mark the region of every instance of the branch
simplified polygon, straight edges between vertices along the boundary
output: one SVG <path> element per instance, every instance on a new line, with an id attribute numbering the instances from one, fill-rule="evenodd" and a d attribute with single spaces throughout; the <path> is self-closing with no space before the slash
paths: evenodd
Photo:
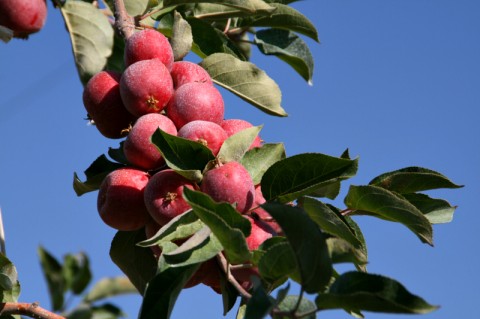
<path id="1" fill-rule="evenodd" d="M 123 0 L 113 0 L 114 6 L 115 26 L 121 35 L 127 40 L 134 32 L 135 28 L 135 23 L 134 18 L 129 15 L 125 7 Z"/>
<path id="2" fill-rule="evenodd" d="M 57 314 L 51 312 L 40 307 L 38 303 L 21 303 L 7 302 L 0 304 L 0 316 L 17 315 L 21 315 L 26 316 L 37 319 L 65 319 L 65 318 Z"/>
<path id="3" fill-rule="evenodd" d="M 228 263 L 226 259 L 221 252 L 217 255 L 217 259 L 222 269 L 225 273 L 227 277 L 228 282 L 230 282 L 236 289 L 242 297 L 246 299 L 250 299 L 252 297 L 251 294 L 246 291 L 239 283 L 231 273 L 229 268 L 230 268 Z"/>

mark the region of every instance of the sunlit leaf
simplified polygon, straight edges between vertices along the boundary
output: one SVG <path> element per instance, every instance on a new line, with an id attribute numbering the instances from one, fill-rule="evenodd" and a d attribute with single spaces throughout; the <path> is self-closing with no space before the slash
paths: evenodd
<path id="1" fill-rule="evenodd" d="M 71 42 L 76 64 L 80 78 L 84 84 L 94 75 L 106 67 L 108 57 L 112 54 L 114 31 L 107 18 L 101 11 L 90 3 L 80 1 L 68 0 L 60 8 L 63 17 L 70 36 Z"/>
<path id="2" fill-rule="evenodd" d="M 240 162 L 247 170 L 252 178 L 254 184 L 257 185 L 260 183 L 264 173 L 267 171 L 270 166 L 286 157 L 285 147 L 283 143 L 276 144 L 265 144 L 261 147 L 257 147 L 247 151 L 240 161 Z"/>
<path id="3" fill-rule="evenodd" d="M 251 228 L 250 222 L 235 210 L 232 205 L 225 203 L 216 203 L 206 194 L 188 189 L 184 187 L 184 197 L 193 210 L 196 215 L 208 226 L 218 239 L 224 248 L 226 256 L 231 263 L 236 264 L 244 262 L 250 259 L 251 254 L 246 243 L 245 238 L 250 234 Z"/>
<path id="4" fill-rule="evenodd" d="M 163 257 L 170 266 L 179 267 L 194 264 L 201 263 L 212 258 L 222 251 L 223 248 L 218 239 L 212 233 L 208 227 L 204 227 L 193 235 L 176 249 L 170 252 L 163 254 Z"/>
<path id="5" fill-rule="evenodd" d="M 210 75 L 215 83 L 221 86 L 235 94 L 247 102 L 253 105 L 266 113 L 278 116 L 287 116 L 281 105 L 281 92 L 278 86 L 267 74 L 252 63 L 242 61 L 228 54 L 220 53 L 216 53 L 205 58 L 200 64 Z"/>
<path id="6" fill-rule="evenodd" d="M 243 157 L 261 130 L 262 126 L 255 126 L 242 130 L 227 138 L 222 145 L 219 152 L 216 156 L 224 163 L 234 161 L 239 162 Z"/>
<path id="7" fill-rule="evenodd" d="M 174 22 L 173 26 L 172 35 L 170 42 L 174 55 L 174 60 L 178 61 L 184 58 L 190 51 L 192 47 L 193 39 L 192 34 L 192 30 L 189 23 L 185 20 L 183 18 L 180 13 L 176 12 L 174 14 Z"/>
<path id="8" fill-rule="evenodd" d="M 244 26 L 268 27 L 288 30 L 300 33 L 309 37 L 318 42 L 319 40 L 317 31 L 313 23 L 304 15 L 292 7 L 290 6 L 278 3 L 269 4 L 277 9 L 267 16 L 253 17 L 249 19 L 243 19 L 241 23 Z"/>
<path id="9" fill-rule="evenodd" d="M 157 146 L 168 166 L 180 174 L 189 179 L 196 181 L 200 181 L 202 177 L 201 173 L 205 167 L 207 163 L 215 158 L 210 149 L 200 143 L 166 133 L 159 128 L 153 135 L 151 138 L 152 143 Z"/>
<path id="10" fill-rule="evenodd" d="M 452 206 L 446 201 L 442 199 L 438 199 L 432 198 L 424 194 L 415 193 L 413 194 L 403 194 L 403 197 L 419 209 L 432 224 L 447 223 L 451 222 L 453 219 L 453 215 L 455 211 L 456 207 Z"/>

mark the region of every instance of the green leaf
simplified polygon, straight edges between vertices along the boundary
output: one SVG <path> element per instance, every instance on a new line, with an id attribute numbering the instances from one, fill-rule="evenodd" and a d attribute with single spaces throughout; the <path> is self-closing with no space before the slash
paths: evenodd
<path id="1" fill-rule="evenodd" d="M 127 11 L 130 16 L 137 16 L 145 12 L 149 4 L 149 0 L 123 0 Z M 107 3 L 112 11 L 113 11 L 114 7 L 113 0 L 106 0 Z"/>
<path id="2" fill-rule="evenodd" d="M 143 295 L 148 282 L 156 274 L 157 262 L 150 249 L 150 248 L 136 246 L 138 242 L 145 240 L 145 232 L 143 228 L 137 231 L 118 231 L 112 241 L 110 251 L 110 256 L 112 260 L 130 280 L 137 289 L 141 295 Z"/>
<path id="3" fill-rule="evenodd" d="M 115 71 L 121 73 L 124 71 L 125 67 L 124 59 L 125 45 L 125 41 L 123 37 L 118 34 L 115 33 L 114 37 L 113 50 L 112 54 L 108 57 L 107 64 L 105 68 L 105 69 Z"/>
<path id="4" fill-rule="evenodd" d="M 343 239 L 334 237 L 332 237 L 327 239 L 327 245 L 330 253 L 330 257 L 333 263 L 352 263 L 356 265 L 359 270 L 366 271 L 365 266 L 367 263 L 367 257 L 361 249 L 356 248 L 351 244 Z"/>
<path id="5" fill-rule="evenodd" d="M 86 177 L 86 181 L 82 182 L 75 172 L 74 175 L 73 187 L 77 195 L 80 196 L 86 193 L 93 191 L 98 190 L 104 178 L 111 172 L 120 168 L 124 167 L 125 165 L 113 162 L 107 159 L 106 155 L 100 155 L 87 169 L 84 173 Z"/>
<path id="6" fill-rule="evenodd" d="M 0 289 L 3 291 L 8 290 L 12 290 L 13 288 L 16 284 L 18 280 L 18 276 L 17 271 L 14 265 L 13 264 L 4 254 L 0 253 Z"/>
<path id="7" fill-rule="evenodd" d="M 222 251 L 223 248 L 218 239 L 213 234 L 208 227 L 204 227 L 196 233 L 175 250 L 163 254 L 163 257 L 168 264 L 173 267 L 178 267 L 201 263 L 212 258 Z"/>
<path id="8" fill-rule="evenodd" d="M 60 8 L 71 40 L 75 61 L 81 81 L 85 84 L 94 75 L 106 67 L 108 57 L 110 57 L 112 53 L 114 34 L 113 28 L 110 24 L 108 18 L 101 11 L 91 4 L 80 1 L 68 0 Z"/>
<path id="9" fill-rule="evenodd" d="M 106 303 L 101 305 L 92 307 L 92 314 L 91 319 L 115 319 L 124 318 L 126 317 L 125 313 L 122 312 L 121 309 L 109 303 Z M 70 316 L 69 319 L 71 319 Z"/>
<path id="10" fill-rule="evenodd" d="M 307 197 L 303 197 L 300 201 L 302 207 L 313 221 L 325 232 L 343 239 L 345 240 L 357 248 L 362 246 L 362 244 L 348 224 L 343 216 L 339 212 L 334 210 L 330 207 L 320 201 Z"/>
<path id="11" fill-rule="evenodd" d="M 258 266 L 259 271 L 263 279 L 267 280 L 272 283 L 275 283 L 290 276 L 292 273 L 296 278 L 295 274 L 297 270 L 297 266 L 296 257 L 288 241 L 284 238 L 278 237 L 282 240 L 275 240 L 273 244 L 270 245 L 267 243 L 268 248 L 264 248 L 262 244 L 261 250 L 266 249 L 259 261 Z M 268 239 L 267 242 L 270 241 L 272 239 Z"/>
<path id="12" fill-rule="evenodd" d="M 46 280 L 52 305 L 52 311 L 58 311 L 62 309 L 64 304 L 64 294 L 66 290 L 66 282 L 62 270 L 62 266 L 56 258 L 43 248 L 44 247 L 39 246 L 37 251 L 39 256 L 41 267 Z"/>
<path id="13" fill-rule="evenodd" d="M 120 277 L 104 278 L 95 283 L 95 284 L 85 296 L 84 295 L 83 301 L 88 303 L 92 303 L 100 300 L 120 295 L 138 293 L 138 291 L 135 287 L 127 277 L 122 276 Z"/>
<path id="14" fill-rule="evenodd" d="M 92 277 L 88 256 L 84 253 L 74 254 L 69 254 L 64 257 L 63 274 L 65 279 L 66 285 L 73 293 L 77 295 L 81 294 L 91 281 Z"/>
<path id="15" fill-rule="evenodd" d="M 375 186 L 356 186 L 352 185 L 345 199 L 346 206 L 350 209 L 360 211 L 359 214 L 373 215 L 387 220 L 402 223 L 418 236 L 422 242 L 433 245 L 433 234 L 432 227 L 428 219 L 412 204 L 405 199 L 383 188 Z"/>
<path id="16" fill-rule="evenodd" d="M 373 179 L 369 184 L 377 186 L 403 194 L 427 190 L 442 188 L 460 188 L 464 186 L 455 184 L 442 174 L 425 168 L 417 167 L 408 167 L 406 168 L 394 171 L 383 174 Z"/>
<path id="17" fill-rule="evenodd" d="M 432 224 L 447 223 L 451 222 L 453 219 L 453 215 L 455 211 L 456 207 L 452 206 L 446 201 L 442 199 L 435 199 L 428 196 L 424 194 L 415 193 L 413 194 L 404 194 L 403 197 L 419 209 Z"/>
<path id="18" fill-rule="evenodd" d="M 136 16 L 141 14 L 145 12 L 149 3 L 149 0 L 124 0 L 124 3 L 127 11 L 130 16 Z"/>
<path id="19" fill-rule="evenodd" d="M 224 20 L 229 18 L 242 17 L 254 15 L 257 16 L 264 15 L 268 15 L 276 9 L 263 1 L 259 0 L 251 0 L 249 1 L 254 11 L 254 12 L 239 9 L 229 6 L 221 4 L 204 3 L 200 3 L 195 6 L 194 11 L 194 15 L 196 18 L 208 20 Z"/>
<path id="20" fill-rule="evenodd" d="M 340 192 L 341 188 L 341 184 L 340 182 L 336 182 L 319 188 L 314 190 L 310 193 L 307 195 L 314 197 L 322 197 L 332 199 L 332 200 L 336 198 Z"/>
<path id="21" fill-rule="evenodd" d="M 157 244 L 161 245 L 162 243 L 176 240 L 186 238 L 192 235 L 204 227 L 204 225 L 202 221 L 198 219 L 198 218 L 192 210 L 189 210 L 184 213 L 175 217 L 169 222 L 165 225 L 160 228 L 155 235 L 137 244 L 142 247 L 147 247 L 152 246 Z"/>
<path id="22" fill-rule="evenodd" d="M 277 84 L 263 71 L 251 63 L 242 61 L 228 54 L 222 53 L 215 53 L 204 59 L 200 64 L 210 75 L 215 83 L 230 91 L 252 105 L 269 114 L 279 116 L 285 116 L 287 115 L 281 106 L 281 92 Z"/>
<path id="23" fill-rule="evenodd" d="M 251 12 L 251 13 L 255 12 L 255 6 L 248 0 L 164 0 L 164 6 L 166 7 L 174 5 L 184 4 L 199 3 L 220 3 L 223 5 L 228 6 L 246 11 Z"/>
<path id="24" fill-rule="evenodd" d="M 192 47 L 193 39 L 192 34 L 192 30 L 189 23 L 185 20 L 183 18 L 180 13 L 176 12 L 174 14 L 174 22 L 173 26 L 172 35 L 170 42 L 174 55 L 174 60 L 177 61 L 182 60 L 190 51 Z"/>
<path id="25" fill-rule="evenodd" d="M 254 148 L 246 152 L 240 161 L 240 162 L 247 170 L 252 178 L 254 185 L 259 185 L 264 174 L 270 166 L 279 161 L 286 158 L 286 153 L 283 143 L 271 144 L 265 144 L 260 147 Z"/>
<path id="26" fill-rule="evenodd" d="M 10 29 L 6 27 L 2 26 L 0 26 L 0 40 L 4 42 L 4 43 L 8 43 L 12 38 L 13 40 L 13 30 Z"/>
<path id="27" fill-rule="evenodd" d="M 314 302 L 304 297 L 303 296 L 299 304 L 297 303 L 300 296 L 290 295 L 285 297 L 285 298 L 278 306 L 278 310 L 285 312 L 290 312 L 296 309 L 295 313 L 298 314 L 310 313 L 316 310 L 317 308 Z M 302 316 L 302 319 L 315 319 L 316 317 L 315 312 L 306 316 Z M 273 315 L 273 319 L 288 319 L 290 316 Z M 298 304 L 298 308 L 295 308 L 297 305 Z"/>
<path id="28" fill-rule="evenodd" d="M 118 148 L 115 148 L 109 147 L 108 152 L 107 152 L 111 159 L 112 159 L 117 162 L 122 164 L 129 165 L 129 163 L 125 156 L 123 149 L 124 149 L 123 144 L 124 146 L 124 141 L 120 142 L 120 143 Z"/>
<path id="29" fill-rule="evenodd" d="M 182 289 L 186 283 L 198 269 L 199 264 L 182 267 L 169 268 L 159 273 L 152 279 L 147 288 L 140 311 L 139 319 L 156 319 L 160 318 L 165 319 L 169 319 L 175 303 Z"/>
<path id="30" fill-rule="evenodd" d="M 234 161 L 239 162 L 243 157 L 250 147 L 254 140 L 258 135 L 263 126 L 255 126 L 243 130 L 238 132 L 231 136 L 226 139 L 222 145 L 217 156 L 221 161 L 223 163 Z"/>
<path id="31" fill-rule="evenodd" d="M 267 203 L 260 205 L 276 220 L 284 232 L 295 254 L 298 266 L 300 270 L 302 286 L 307 293 L 314 293 L 323 290 L 330 280 L 332 273 L 332 267 L 324 235 L 319 228 L 301 208 L 275 203 Z"/>
<path id="32" fill-rule="evenodd" d="M 0 290 L 0 296 L 1 302 L 17 302 L 20 294 L 20 285 L 19 281 L 16 281 L 10 290 Z M 8 319 L 10 318 L 19 319 L 22 317 L 15 315 L 14 316 L 6 317 L 2 316 L 2 318 Z"/>
<path id="33" fill-rule="evenodd" d="M 312 84 L 313 71 L 314 67 L 314 62 L 313 57 L 306 43 L 294 33 L 288 30 L 274 29 L 266 29 L 264 30 L 259 30 L 255 35 L 254 41 L 262 53 L 266 55 L 272 55 L 276 56 L 288 64 L 310 84 Z"/>
<path id="34" fill-rule="evenodd" d="M 351 160 L 333 157 L 322 154 L 310 153 L 306 153 L 293 156 L 277 162 L 268 169 L 263 176 L 261 182 L 262 188 L 262 192 L 266 200 L 278 200 L 282 202 L 288 202 L 304 195 L 312 194 L 315 190 L 349 178 L 355 175 L 358 167 L 358 160 Z"/>
<path id="35" fill-rule="evenodd" d="M 186 201 L 192 208 L 195 214 L 208 226 L 218 239 L 224 248 L 228 260 L 234 264 L 238 264 L 247 261 L 251 258 L 251 254 L 246 243 L 245 238 L 250 234 L 251 228 L 250 222 L 235 210 L 232 205 L 225 203 L 216 203 L 206 194 L 185 188 L 183 194 Z"/>
<path id="36" fill-rule="evenodd" d="M 267 16 L 254 17 L 242 20 L 241 26 L 245 27 L 249 26 L 262 27 L 268 27 L 293 31 L 307 36 L 318 42 L 319 42 L 317 30 L 311 21 L 301 13 L 292 7 L 278 3 L 269 4 L 277 9 Z"/>
<path id="37" fill-rule="evenodd" d="M 225 34 L 221 31 L 215 28 L 210 24 L 204 21 L 194 18 L 186 18 L 192 29 L 193 40 L 192 51 L 202 58 L 204 58 L 215 53 L 223 53 L 234 56 L 242 60 L 247 60 L 244 56 Z"/>
<path id="38" fill-rule="evenodd" d="M 223 273 L 220 277 L 219 275 L 220 281 L 220 288 L 222 296 L 223 308 L 223 315 L 226 316 L 231 309 L 235 306 L 239 294 L 236 288 L 227 280 L 225 275 Z"/>
<path id="39" fill-rule="evenodd" d="M 151 139 L 152 143 L 156 145 L 164 158 L 168 166 L 173 169 L 178 173 L 191 180 L 199 182 L 202 177 L 201 173 L 209 161 L 213 160 L 215 158 L 210 149 L 200 143 L 166 133 L 159 128 L 152 136 Z"/>
<path id="40" fill-rule="evenodd" d="M 246 307 L 244 319 L 261 319 L 266 317 L 271 311 L 275 305 L 273 298 L 269 296 L 261 284 L 257 282 L 254 282 L 254 290 L 251 298 L 247 302 L 247 307 Z"/>
<path id="41" fill-rule="evenodd" d="M 366 311 L 392 313 L 421 314 L 425 314 L 437 309 L 438 307 L 430 305 L 426 301 L 419 297 L 410 293 L 403 285 L 396 281 L 387 277 L 360 272 L 349 272 L 340 276 L 332 285 L 327 293 L 318 295 L 316 302 L 317 307 L 321 310 L 342 308 L 348 311 L 358 312 L 363 310 Z"/>

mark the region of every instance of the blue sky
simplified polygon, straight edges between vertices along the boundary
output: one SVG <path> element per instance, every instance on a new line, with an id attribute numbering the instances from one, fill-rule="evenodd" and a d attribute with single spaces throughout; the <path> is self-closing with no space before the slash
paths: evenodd
<path id="1" fill-rule="evenodd" d="M 365 184 L 380 173 L 414 165 L 434 169 L 450 177 L 454 182 L 466 185 L 464 189 L 432 191 L 431 196 L 445 198 L 458 207 L 453 223 L 434 227 L 435 248 L 423 244 L 403 226 L 364 217 L 356 219 L 362 227 L 369 249 L 369 271 L 398 279 L 412 292 L 442 308 L 421 318 L 470 318 L 477 308 L 479 279 L 474 273 L 480 268 L 476 233 L 480 220 L 478 212 L 480 160 L 478 119 L 480 102 L 480 3 L 475 0 L 332 1 L 304 0 L 294 6 L 307 15 L 318 28 L 321 45 L 308 40 L 315 59 L 314 86 L 309 86 L 284 63 L 274 58 L 266 58 L 254 50 L 253 61 L 277 81 L 283 93 L 283 105 L 290 116 L 286 118 L 275 118 L 264 114 L 224 90 L 227 118 L 242 118 L 264 126 L 261 135 L 266 142 L 284 142 L 288 155 L 309 152 L 318 152 L 338 156 L 348 147 L 352 156 L 360 156 L 359 174 L 343 185 L 343 196 L 349 184 Z M 77 198 L 72 188 L 73 172 L 82 173 L 97 156 L 118 145 L 118 141 L 105 139 L 84 121 L 85 111 L 81 101 L 82 88 L 75 69 L 68 37 L 59 12 L 50 6 L 46 27 L 27 41 L 15 40 L 7 44 L 0 43 L 0 200 L 6 231 L 7 255 L 17 266 L 22 286 L 21 300 L 25 302 L 39 301 L 42 306 L 50 308 L 46 285 L 41 273 L 36 251 L 40 244 L 59 258 L 68 253 L 84 251 L 89 255 L 95 279 L 122 274 L 107 256 L 114 230 L 101 223 L 96 210 L 96 192 Z M 222 318 L 220 297 L 207 288 L 199 287 L 183 291 L 173 314 L 174 318 Z M 140 297 L 116 298 L 131 318 L 135 318 L 140 302 Z M 319 313 L 319 318 L 349 318 L 343 311 Z M 408 318 L 403 316 L 366 313 L 367 318 Z M 342 196 L 335 203 L 342 207 Z"/>

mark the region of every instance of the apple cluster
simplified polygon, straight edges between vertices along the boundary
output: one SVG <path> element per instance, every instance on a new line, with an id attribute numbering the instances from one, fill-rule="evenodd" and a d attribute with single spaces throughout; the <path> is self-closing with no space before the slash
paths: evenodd
<path id="1" fill-rule="evenodd" d="M 182 196 L 184 187 L 208 194 L 214 201 L 231 203 L 238 212 L 250 221 L 252 230 L 246 241 L 250 250 L 255 250 L 267 239 L 278 232 L 279 228 L 259 205 L 265 202 L 259 186 L 254 184 L 246 168 L 236 161 L 224 162 L 216 161 L 199 182 L 192 181 L 169 168 L 158 149 L 151 141 L 151 137 L 158 128 L 167 133 L 203 144 L 216 156 L 225 140 L 236 133 L 253 126 L 243 119 L 224 119 L 224 102 L 221 94 L 215 86 L 209 74 L 200 65 L 186 61 L 174 61 L 174 54 L 167 38 L 157 31 L 146 29 L 135 33 L 126 40 L 124 60 L 126 67 L 122 74 L 111 71 L 101 71 L 91 78 L 84 89 L 83 100 L 89 118 L 104 137 L 116 139 L 124 138 L 123 152 L 129 165 L 108 174 L 100 185 L 97 206 L 100 217 L 109 226 L 121 231 L 131 231 L 144 228 L 148 239 L 175 217 L 192 209 Z M 214 259 L 204 263 L 187 285 L 193 286 L 201 282 L 211 287 L 218 292 L 220 288 L 219 270 Z M 246 288 L 250 285 L 249 277 L 254 269 L 240 269 L 234 274 Z M 262 147 L 262 140 L 257 136 L 249 148 Z M 151 247 L 157 257 L 161 254 L 160 247 Z"/>

